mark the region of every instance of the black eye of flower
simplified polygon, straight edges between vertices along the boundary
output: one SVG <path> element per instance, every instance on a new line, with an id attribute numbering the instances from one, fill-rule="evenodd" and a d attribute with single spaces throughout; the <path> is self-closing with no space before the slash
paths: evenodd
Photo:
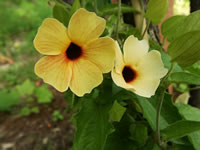
<path id="1" fill-rule="evenodd" d="M 68 59 L 73 60 L 77 59 L 78 58 L 82 55 L 82 51 L 81 47 L 80 47 L 77 45 L 71 42 L 69 46 L 66 51 L 66 55 Z"/>
<path id="2" fill-rule="evenodd" d="M 128 83 L 129 82 L 133 81 L 136 77 L 136 73 L 131 67 L 127 66 L 126 65 L 123 69 L 122 74 L 125 81 L 126 82 Z"/>

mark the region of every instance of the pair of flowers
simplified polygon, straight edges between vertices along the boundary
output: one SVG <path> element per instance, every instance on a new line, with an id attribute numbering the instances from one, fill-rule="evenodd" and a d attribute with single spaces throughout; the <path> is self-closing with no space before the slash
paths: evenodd
<path id="1" fill-rule="evenodd" d="M 124 57 L 117 42 L 108 37 L 99 37 L 103 32 L 105 28 L 106 22 L 103 18 L 96 16 L 96 14 L 88 11 L 80 7 L 72 16 L 68 25 L 68 29 L 56 19 L 50 18 L 45 19 L 39 29 L 34 41 L 34 46 L 40 53 L 49 56 L 45 56 L 38 61 L 35 66 L 35 73 L 47 83 L 55 87 L 58 91 L 63 92 L 67 90 L 70 86 L 71 91 L 78 96 L 82 96 L 86 93 L 89 93 L 103 81 L 103 77 L 102 73 L 109 73 L 112 69 L 112 80 L 119 86 L 129 90 L 139 95 L 146 97 L 153 96 L 160 82 L 160 79 L 168 72 L 163 66 L 160 54 L 158 51 L 153 50 L 148 53 L 149 46 L 147 41 L 144 40 L 140 41 L 133 36 L 129 36 L 124 45 Z"/>

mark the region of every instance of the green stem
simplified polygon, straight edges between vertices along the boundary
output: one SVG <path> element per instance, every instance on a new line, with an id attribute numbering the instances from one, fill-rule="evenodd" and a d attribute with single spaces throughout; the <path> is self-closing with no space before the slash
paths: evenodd
<path id="1" fill-rule="evenodd" d="M 144 4 L 143 0 L 139 0 L 140 8 L 141 6 L 142 18 L 142 22 L 140 27 L 140 31 L 142 34 L 144 24 L 145 16 L 144 18 L 145 11 Z M 146 32 L 145 30 L 144 34 Z M 143 40 L 143 35 L 142 38 Z"/>
<path id="2" fill-rule="evenodd" d="M 168 86 L 168 84 L 166 84 L 166 80 L 167 81 L 169 76 L 173 70 L 174 67 L 174 63 L 172 63 L 170 68 L 167 74 L 163 79 L 161 82 L 162 89 L 161 90 L 161 94 L 159 98 L 159 102 L 157 107 L 156 122 L 156 130 L 157 142 L 160 147 L 163 148 L 163 144 L 160 137 L 160 115 L 163 102 L 164 98 L 165 92 Z"/>
<path id="3" fill-rule="evenodd" d="M 116 27 L 116 40 L 119 41 L 119 37 L 118 32 L 120 23 L 121 15 L 121 0 L 119 0 L 118 3 L 118 17 Z"/>
<path id="4" fill-rule="evenodd" d="M 142 35 L 142 40 L 144 38 L 145 34 L 149 28 L 150 24 L 150 21 L 147 20 L 147 24 L 145 29 Z"/>
<path id="5" fill-rule="evenodd" d="M 200 89 L 200 86 L 195 86 L 197 87 L 189 88 L 188 91 L 196 90 Z"/>
<path id="6" fill-rule="evenodd" d="M 95 13 L 98 14 L 97 4 L 96 0 L 94 0 L 94 5 Z"/>
<path id="7" fill-rule="evenodd" d="M 73 92 L 72 97 L 72 107 L 74 107 L 75 99 L 75 94 Z"/>
<path id="8" fill-rule="evenodd" d="M 114 7 L 116 8 L 101 10 L 103 11 L 99 12 L 99 15 L 103 17 L 106 15 L 118 14 L 118 7 Z M 141 14 L 141 12 L 140 11 L 135 9 L 136 8 L 130 8 L 132 7 L 128 8 L 123 6 L 121 6 L 121 13 L 130 13 L 131 12 L 135 14 Z"/>
<path id="9" fill-rule="evenodd" d="M 160 114 L 162 106 L 162 105 L 164 98 L 165 89 L 163 88 L 161 92 L 160 98 L 157 108 L 156 123 L 156 130 L 157 142 L 160 147 L 162 147 L 162 145 L 160 137 Z"/>

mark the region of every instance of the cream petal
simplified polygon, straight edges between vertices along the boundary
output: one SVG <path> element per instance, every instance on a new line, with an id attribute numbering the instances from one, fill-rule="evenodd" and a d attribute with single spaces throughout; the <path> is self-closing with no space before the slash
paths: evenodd
<path id="1" fill-rule="evenodd" d="M 83 49 L 84 49 L 84 57 L 93 63 L 104 73 L 110 72 L 112 69 L 114 65 L 115 53 L 116 46 L 114 40 L 108 37 L 103 37 L 105 38 L 100 38 L 89 43 L 90 44 L 85 45 Z"/>
<path id="2" fill-rule="evenodd" d="M 55 19 L 51 18 L 46 18 L 48 19 L 45 19 L 40 27 L 39 26 L 38 32 L 34 40 L 34 45 L 37 51 L 38 51 L 42 54 L 49 55 L 57 55 L 64 51 L 68 46 L 70 43 L 70 41 L 67 34 L 67 30 L 65 26 L 61 23 Z"/>
<path id="3" fill-rule="evenodd" d="M 93 88 L 97 87 L 103 80 L 103 76 L 101 71 L 96 65 L 91 62 L 87 60 L 82 58 L 77 61 L 75 61 L 73 62 L 72 79 L 70 84 L 70 88 L 72 92 L 76 94 L 78 96 L 82 96 L 87 93 L 89 93 L 91 92 Z"/>
<path id="4" fill-rule="evenodd" d="M 150 97 L 154 95 L 160 83 L 160 80 L 159 79 L 155 80 L 157 79 L 152 80 L 154 79 L 149 79 L 141 78 L 137 80 L 132 83 L 133 88 L 134 86 L 135 91 L 133 91 L 135 94 L 145 97 L 149 98 Z"/>
<path id="5" fill-rule="evenodd" d="M 124 49 L 124 57 L 125 63 L 129 64 L 130 63 L 134 64 L 137 63 L 138 60 L 147 53 L 149 48 L 148 43 L 148 41 L 144 40 L 139 41 L 137 38 L 132 35 L 130 36 L 129 36 L 126 40 L 124 44 L 123 51 Z"/>
<path id="6" fill-rule="evenodd" d="M 82 8 L 80 8 L 73 14 L 70 20 L 68 28 L 68 33 L 70 37 L 71 40 L 75 43 L 79 45 L 83 45 L 89 42 L 98 38 L 103 32 L 105 28 L 106 21 L 103 18 L 96 16 L 96 14 L 92 12 L 88 12 L 88 11 Z"/>
<path id="7" fill-rule="evenodd" d="M 164 69 L 164 65 L 162 61 L 161 56 L 159 52 L 155 50 L 152 50 L 139 60 L 137 68 L 138 71 L 141 76 L 143 76 L 147 79 L 159 79 L 163 77 L 167 74 L 168 71 L 165 67 Z"/>
<path id="8" fill-rule="evenodd" d="M 115 71 L 120 74 L 121 74 L 122 70 L 125 65 L 121 50 L 120 49 L 118 42 L 117 41 L 115 42 L 116 46 L 116 50 L 115 55 L 116 53 L 115 62 Z"/>
<path id="9" fill-rule="evenodd" d="M 45 82 L 51 85 L 57 89 L 58 91 L 63 92 L 67 90 L 71 80 L 72 72 L 70 62 L 67 62 L 66 58 L 64 54 L 59 54 L 61 55 L 53 56 L 45 56 L 38 61 L 35 66 L 35 73 L 45 81 L 43 82 Z"/>

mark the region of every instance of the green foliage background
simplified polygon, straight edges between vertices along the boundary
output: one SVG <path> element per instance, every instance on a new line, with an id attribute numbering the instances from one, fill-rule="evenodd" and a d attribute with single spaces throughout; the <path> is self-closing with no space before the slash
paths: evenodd
<path id="1" fill-rule="evenodd" d="M 0 111 L 8 111 L 12 112 L 13 106 L 18 105 L 22 106 L 17 111 L 18 113 L 26 116 L 32 113 L 37 113 L 40 111 L 37 104 L 44 103 L 50 103 L 54 97 L 46 84 L 38 88 L 35 84 L 35 81 L 39 79 L 34 73 L 34 65 L 39 56 L 33 46 L 33 40 L 37 31 L 37 30 L 44 18 L 51 17 L 52 13 L 51 7 L 48 5 L 47 0 L 38 1 L 32 0 L 29 1 L 25 0 L 7 0 L 5 1 L 0 1 L 0 19 L 0 54 L 13 59 L 14 64 L 7 66 L 3 64 L 0 67 Z"/>
<path id="2" fill-rule="evenodd" d="M 164 65 L 168 69 L 175 64 L 166 80 L 158 89 L 155 96 L 148 98 L 141 97 L 118 87 L 113 83 L 109 74 L 104 75 L 104 83 L 82 98 L 77 98 L 69 91 L 66 92 L 65 97 L 68 103 L 67 112 L 72 110 L 74 114 L 72 118 L 76 131 L 74 141 L 73 150 L 149 150 L 156 150 L 160 149 L 156 139 L 156 129 L 157 107 L 159 104 L 159 100 L 162 95 L 164 100 L 160 118 L 160 125 L 162 145 L 161 148 L 172 150 L 178 150 L 191 149 L 200 150 L 200 122 L 199 118 L 200 110 L 186 104 L 174 103 L 172 96 L 166 91 L 166 87 L 171 83 L 177 91 L 184 93 L 190 91 L 190 84 L 200 86 L 200 52 L 199 40 L 200 34 L 199 28 L 200 22 L 200 12 L 198 11 L 188 16 L 175 16 L 169 19 L 162 24 L 162 32 L 164 36 L 170 43 L 168 50 L 168 54 L 164 53 L 161 45 L 154 41 L 151 37 L 149 38 L 150 50 L 155 49 L 160 51 Z M 116 39 L 116 31 L 117 21 L 119 21 L 118 40 L 121 45 L 130 34 L 142 39 L 142 34 L 137 28 L 118 19 L 118 5 L 112 4 L 108 1 L 104 0 L 100 0 L 94 1 L 90 0 L 75 0 L 72 6 L 60 0 L 29 0 L 8 0 L 4 1 L 0 1 L 0 18 L 0 53 L 13 59 L 15 63 L 9 66 L 3 65 L 0 69 L 0 111 L 4 112 L 17 113 L 23 116 L 27 116 L 40 113 L 39 105 L 43 105 L 51 103 L 54 99 L 53 94 L 48 85 L 36 84 L 39 79 L 34 73 L 33 68 L 35 63 L 39 58 L 39 54 L 34 49 L 32 42 L 39 26 L 46 17 L 54 17 L 67 26 L 71 16 L 79 7 L 83 7 L 91 11 L 95 11 L 99 16 L 104 17 L 107 21 L 106 28 L 102 36 L 109 36 Z M 132 13 L 136 14 L 140 13 L 154 24 L 159 24 L 165 15 L 168 7 L 168 0 L 150 0 L 148 4 L 146 13 L 134 9 L 129 5 L 121 4 L 121 13 Z M 52 114 L 52 121 L 64 120 L 62 113 L 58 110 L 54 110 Z M 162 4 L 162 7 L 155 7 L 158 3 Z M 97 5 L 94 9 L 95 1 Z M 20 106 L 16 111 L 16 106 Z"/>

